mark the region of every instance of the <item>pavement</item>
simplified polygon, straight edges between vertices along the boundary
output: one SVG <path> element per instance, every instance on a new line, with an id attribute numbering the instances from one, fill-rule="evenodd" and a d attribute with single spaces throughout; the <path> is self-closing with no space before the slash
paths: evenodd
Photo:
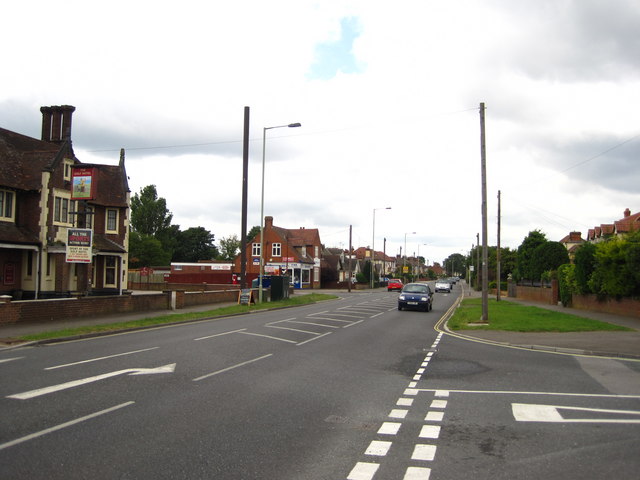
<path id="1" fill-rule="evenodd" d="M 453 335 L 471 340 L 487 342 L 508 346 L 561 353 L 591 355 L 640 360 L 640 317 L 627 317 L 575 309 L 559 306 L 524 301 L 509 297 L 504 300 L 562 312 L 630 328 L 634 331 L 569 332 L 529 333 L 482 330 L 451 331 Z M 123 322 L 176 313 L 199 312 L 235 305 L 235 303 L 218 303 L 182 309 L 174 312 L 165 310 L 128 314 L 121 314 L 80 319 L 63 319 L 47 322 L 0 325 L 0 350 L 21 345 L 25 343 L 17 340 L 20 336 L 48 331 L 55 331 L 73 327 Z M 296 291 L 295 295 L 310 293 L 326 293 L 340 295 L 363 295 L 371 290 L 354 290 L 350 293 L 346 290 L 332 290 Z M 462 281 L 462 297 L 480 296 L 480 292 L 474 292 Z"/>

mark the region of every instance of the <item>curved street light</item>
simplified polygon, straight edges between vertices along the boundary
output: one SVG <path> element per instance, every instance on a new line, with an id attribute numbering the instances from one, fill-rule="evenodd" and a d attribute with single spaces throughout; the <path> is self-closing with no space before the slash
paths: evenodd
<path id="1" fill-rule="evenodd" d="M 371 287 L 373 290 L 374 286 L 375 260 L 375 214 L 376 210 L 390 210 L 392 207 L 382 207 L 378 208 L 373 208 L 373 225 L 372 246 L 371 275 Z M 385 260 L 383 258 L 383 263 Z"/>
<path id="2" fill-rule="evenodd" d="M 262 191 L 261 196 L 260 225 L 260 257 L 259 280 L 259 303 L 262 303 L 263 299 L 263 287 L 264 265 L 264 196 L 265 174 L 265 162 L 266 140 L 266 134 L 267 130 L 279 128 L 290 128 L 301 127 L 301 123 L 291 123 L 289 124 L 276 126 L 266 127 L 263 128 L 262 175 Z"/>

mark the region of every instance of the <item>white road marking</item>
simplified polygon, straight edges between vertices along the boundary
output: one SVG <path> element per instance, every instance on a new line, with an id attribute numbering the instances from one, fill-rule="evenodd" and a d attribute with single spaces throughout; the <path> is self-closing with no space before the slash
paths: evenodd
<path id="1" fill-rule="evenodd" d="M 306 318 L 312 318 L 314 321 L 315 319 L 322 320 L 326 320 L 335 322 L 346 323 L 351 323 L 354 321 L 352 320 L 348 320 L 340 319 L 329 317 L 310 317 L 310 316 Z"/>
<path id="2" fill-rule="evenodd" d="M 440 426 L 428 425 L 424 425 L 421 430 L 419 437 L 422 438 L 437 439 L 439 436 L 441 428 Z"/>
<path id="3" fill-rule="evenodd" d="M 425 368 L 422 368 L 418 369 L 416 373 L 421 375 L 425 372 Z"/>
<path id="4" fill-rule="evenodd" d="M 412 406 L 414 400 L 412 399 L 405 398 L 401 398 L 397 401 L 396 405 L 401 406 Z"/>
<path id="5" fill-rule="evenodd" d="M 227 335 L 244 331 L 245 329 L 238 329 L 240 330 L 235 330 L 207 336 L 201 337 L 194 339 L 194 341 L 196 341 L 217 337 Z"/>
<path id="6" fill-rule="evenodd" d="M 49 367 L 45 368 L 44 370 L 50 370 L 83 364 L 107 359 L 139 353 L 156 349 L 160 347 L 152 347 L 145 349 L 139 350 L 117 354 L 89 359 L 81 361 L 65 364 Z"/>
<path id="7" fill-rule="evenodd" d="M 18 360 L 23 358 L 25 357 L 12 357 L 14 358 L 0 359 L 0 363 L 3 363 Z"/>
<path id="8" fill-rule="evenodd" d="M 578 393 L 556 392 L 515 391 L 502 391 L 480 390 L 445 390 L 423 389 L 415 389 L 415 393 L 404 393 L 408 395 L 416 395 L 420 392 L 435 392 L 435 396 L 448 397 L 450 393 L 473 394 L 506 395 L 528 395 L 551 396 L 583 397 L 586 398 L 617 398 L 640 399 L 640 395 L 628 395 L 606 394 L 586 394 Z M 414 392 L 414 390 L 409 391 Z"/>
<path id="9" fill-rule="evenodd" d="M 323 327 L 327 328 L 331 328 L 336 329 L 340 328 L 339 326 L 323 324 L 319 323 L 302 321 L 295 320 L 297 321 L 292 321 L 292 323 L 297 323 L 311 325 Z"/>
<path id="10" fill-rule="evenodd" d="M 433 400 L 430 406 L 430 408 L 444 409 L 447 405 L 447 401 L 445 400 Z"/>
<path id="11" fill-rule="evenodd" d="M 360 320 L 344 326 L 341 328 L 349 328 L 353 326 L 364 322 L 364 320 Z"/>
<path id="12" fill-rule="evenodd" d="M 434 460 L 437 447 L 434 445 L 421 444 L 417 444 L 414 449 L 411 459 L 413 460 L 430 461 Z"/>
<path id="13" fill-rule="evenodd" d="M 365 452 L 365 455 L 378 456 L 386 456 L 393 442 L 385 441 L 372 441 L 369 446 Z"/>
<path id="14" fill-rule="evenodd" d="M 408 467 L 405 474 L 402 480 L 429 480 L 430 476 L 431 469 L 422 467 Z"/>
<path id="15" fill-rule="evenodd" d="M 388 416 L 392 418 L 404 419 L 408 413 L 408 410 L 402 409 L 393 409 Z"/>
<path id="16" fill-rule="evenodd" d="M 331 334 L 333 332 L 327 332 L 316 337 L 300 342 L 296 344 L 296 346 L 300 346 L 319 339 L 323 337 Z"/>
<path id="17" fill-rule="evenodd" d="M 371 480 L 374 476 L 379 467 L 379 464 L 372 463 L 358 462 L 352 470 L 346 480 Z"/>
<path id="18" fill-rule="evenodd" d="M 386 435 L 396 435 L 401 427 L 401 423 L 393 422 L 384 422 L 381 426 L 377 433 L 379 434 Z"/>
<path id="19" fill-rule="evenodd" d="M 425 418 L 425 421 L 429 421 L 438 422 L 443 420 L 444 412 L 435 411 L 431 411 L 429 412 L 428 412 Z"/>
<path id="20" fill-rule="evenodd" d="M 192 381 L 197 381 L 217 375 L 234 369 L 250 364 L 272 356 L 274 354 L 268 354 L 263 356 L 234 365 L 202 376 L 196 378 Z"/>
<path id="21" fill-rule="evenodd" d="M 633 424 L 640 423 L 640 418 L 594 418 L 590 417 L 584 418 L 563 418 L 561 410 L 587 412 L 626 416 L 633 415 L 640 416 L 640 411 L 616 410 L 567 406 L 528 404 L 512 403 L 512 410 L 515 420 L 523 422 L 540 422 L 563 423 L 616 423 Z"/>
<path id="22" fill-rule="evenodd" d="M 133 375 L 168 373 L 174 372 L 176 364 L 175 363 L 155 368 L 136 368 L 120 370 L 86 378 L 47 387 L 7 396 L 7 398 L 11 398 L 23 400 L 32 398 L 52 393 L 79 386 L 124 374 Z"/>
<path id="23" fill-rule="evenodd" d="M 283 342 L 296 344 L 297 342 L 293 340 L 286 339 L 263 334 L 254 333 L 246 331 L 241 331 L 240 334 L 248 335 L 266 338 Z"/>
<path id="24" fill-rule="evenodd" d="M 136 402 L 130 401 L 99 411 L 59 425 L 45 429 L 40 431 L 0 445 L 0 450 L 25 442 L 65 428 L 99 416 L 125 407 L 135 403 Z"/>

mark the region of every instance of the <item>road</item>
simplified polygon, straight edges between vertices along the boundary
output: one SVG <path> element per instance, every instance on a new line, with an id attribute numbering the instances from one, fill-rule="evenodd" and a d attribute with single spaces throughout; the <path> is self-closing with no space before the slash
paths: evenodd
<path id="1" fill-rule="evenodd" d="M 636 478 L 640 463 L 640 364 L 636 362 L 561 355 L 504 348 L 444 335 L 433 328 L 459 295 L 459 286 L 450 294 L 437 294 L 431 313 L 396 311 L 396 292 L 355 292 L 336 301 L 90 339 L 0 352 L 0 462 L 3 478 L 91 479 L 430 479 L 604 478 Z"/>

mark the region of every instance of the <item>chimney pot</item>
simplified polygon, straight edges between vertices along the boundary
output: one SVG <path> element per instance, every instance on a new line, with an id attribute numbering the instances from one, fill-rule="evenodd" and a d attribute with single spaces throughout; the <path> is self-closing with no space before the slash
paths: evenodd
<path id="1" fill-rule="evenodd" d="M 631 214 L 631 212 L 629 208 L 626 208 L 624 212 L 624 217 L 626 218 L 630 216 Z"/>

